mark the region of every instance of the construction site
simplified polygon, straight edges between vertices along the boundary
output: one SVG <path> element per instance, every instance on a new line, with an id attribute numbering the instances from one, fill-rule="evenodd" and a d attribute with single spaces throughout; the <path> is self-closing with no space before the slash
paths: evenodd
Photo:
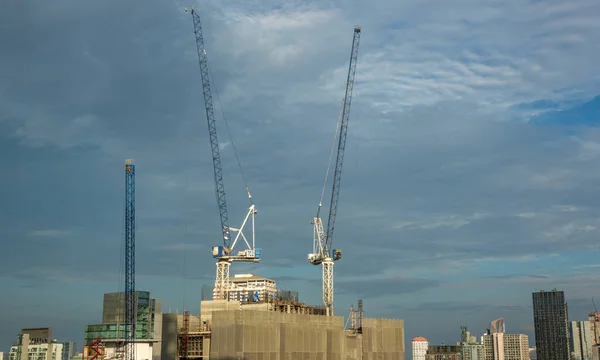
<path id="1" fill-rule="evenodd" d="M 230 267 L 234 262 L 259 263 L 263 254 L 255 241 L 255 218 L 257 210 L 236 151 L 233 146 L 249 200 L 247 212 L 238 228 L 230 226 L 229 221 L 211 86 L 211 77 L 199 14 L 193 9 L 185 9 L 191 14 L 199 63 L 211 151 L 222 244 L 212 246 L 212 255 L 216 262 L 216 273 L 211 300 L 201 300 L 199 314 L 183 313 L 161 313 L 160 301 L 151 298 L 149 292 L 135 290 L 135 166 L 132 159 L 125 160 L 125 237 L 124 266 L 125 288 L 122 293 L 105 294 L 102 324 L 87 325 L 83 359 L 166 360 L 201 359 L 295 360 L 404 359 L 404 321 L 400 320 L 364 317 L 363 301 L 358 299 L 357 306 L 343 311 L 347 316 L 334 315 L 334 263 L 342 258 L 342 251 L 332 247 L 332 243 L 338 206 L 344 154 L 361 31 L 361 26 L 354 27 L 345 92 L 335 130 L 324 183 L 313 224 L 312 250 L 307 257 L 307 265 L 322 266 L 322 305 L 311 305 L 301 302 L 297 292 L 278 289 L 274 280 L 251 274 L 230 275 Z M 330 200 L 326 224 L 320 217 L 331 169 L 332 175 Z"/>
<path id="2" fill-rule="evenodd" d="M 244 303 L 222 300 L 202 301 L 200 315 L 180 314 L 163 314 L 163 321 L 161 357 L 166 360 L 187 359 L 262 359 L 266 360 L 319 359 L 404 359 L 404 325 L 403 320 L 363 318 L 362 302 L 359 302 L 357 311 L 351 311 L 346 325 L 344 316 L 327 316 L 322 308 L 307 305 L 293 300 L 277 299 L 269 301 L 249 302 Z"/>

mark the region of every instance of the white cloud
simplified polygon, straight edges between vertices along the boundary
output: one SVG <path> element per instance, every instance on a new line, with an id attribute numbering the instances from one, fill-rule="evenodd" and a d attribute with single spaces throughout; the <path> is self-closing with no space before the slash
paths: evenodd
<path id="1" fill-rule="evenodd" d="M 74 233 L 70 230 L 69 230 L 47 229 L 43 229 L 45 230 L 38 230 L 28 233 L 29 236 L 40 237 L 60 238 L 72 235 Z"/>
<path id="2" fill-rule="evenodd" d="M 281 86 L 288 102 L 338 101 L 345 79 L 351 34 L 349 16 L 355 16 L 365 23 L 360 54 L 356 93 L 381 113 L 408 109 L 412 106 L 467 99 L 497 109 L 540 99 L 569 100 L 574 95 L 565 89 L 579 88 L 578 97 L 589 98 L 599 90 L 598 82 L 588 76 L 595 65 L 591 53 L 600 54 L 594 38 L 600 26 L 591 14 L 600 12 L 600 5 L 593 0 L 569 4 L 560 3 L 544 4 L 515 0 L 500 2 L 470 1 L 454 2 L 451 7 L 442 1 L 430 1 L 428 7 L 417 1 L 395 5 L 382 1 L 372 7 L 344 8 L 333 12 L 329 4 L 320 6 L 314 3 L 255 13 L 251 4 L 230 12 L 225 8 L 223 17 L 233 19 L 225 25 L 227 35 L 221 35 L 223 56 L 235 56 L 235 68 L 255 69 L 238 74 L 230 86 L 240 94 L 240 87 L 254 86 L 251 96 L 272 92 L 272 87 Z M 279 71 L 285 62 L 285 70 L 312 75 L 301 78 L 289 75 L 290 81 L 283 87 L 280 79 L 268 75 Z M 316 65 L 309 70 L 304 65 L 310 61 Z M 266 3 L 259 8 L 268 9 L 270 4 Z M 295 56 L 274 55 L 280 52 Z M 252 15 L 239 15 L 250 11 Z"/>
<path id="3" fill-rule="evenodd" d="M 471 217 L 467 216 L 451 215 L 447 215 L 436 217 L 429 221 L 401 221 L 392 226 L 392 228 L 400 230 L 404 229 L 417 228 L 426 230 L 441 227 L 458 228 L 465 225 L 469 224 L 471 222 L 470 218 L 480 218 L 484 215 L 480 214 L 476 214 Z"/>

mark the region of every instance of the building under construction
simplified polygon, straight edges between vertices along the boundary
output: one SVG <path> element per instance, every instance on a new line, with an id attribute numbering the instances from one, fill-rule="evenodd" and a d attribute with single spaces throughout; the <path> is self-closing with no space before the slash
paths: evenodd
<path id="1" fill-rule="evenodd" d="M 298 301 L 297 293 L 278 291 L 277 296 L 261 297 L 250 297 L 245 301 L 214 300 L 201 302 L 201 311 L 200 315 L 182 314 L 163 314 L 162 345 L 161 353 L 163 360 L 196 359 L 220 359 L 229 358 L 255 360 L 321 359 L 326 360 L 365 359 L 404 359 L 404 320 L 363 318 L 361 301 L 357 312 L 352 311 L 347 327 L 342 316 L 325 316 L 325 308 L 307 305 Z"/>

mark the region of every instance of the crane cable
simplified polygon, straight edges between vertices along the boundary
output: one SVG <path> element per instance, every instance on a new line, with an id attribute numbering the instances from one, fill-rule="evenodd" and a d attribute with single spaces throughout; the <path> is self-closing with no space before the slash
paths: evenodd
<path id="1" fill-rule="evenodd" d="M 335 149 L 335 144 L 338 137 L 338 131 L 340 127 L 341 121 L 343 114 L 343 109 L 344 102 L 342 99 L 342 104 L 337 122 L 331 149 L 326 173 L 323 185 L 317 213 L 317 217 L 319 217 L 323 199 L 324 198 L 324 194 L 326 187 L 332 161 L 333 154 Z"/>
<path id="2" fill-rule="evenodd" d="M 221 104 L 218 90 L 216 86 L 216 82 L 211 71 L 207 62 L 208 73 L 212 80 L 213 87 L 222 116 L 227 129 L 228 136 L 233 149 L 238 166 L 247 192 L 250 203 L 250 205 L 254 205 L 251 193 L 249 189 L 243 169 L 240 161 L 237 149 L 233 140 L 232 135 Z"/>

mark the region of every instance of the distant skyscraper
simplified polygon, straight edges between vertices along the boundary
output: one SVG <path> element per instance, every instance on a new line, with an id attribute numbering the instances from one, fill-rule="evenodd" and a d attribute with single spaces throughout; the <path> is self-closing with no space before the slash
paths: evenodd
<path id="1" fill-rule="evenodd" d="M 570 324 L 570 345 L 572 357 L 571 360 L 592 360 L 592 352 L 593 346 L 592 341 L 592 337 L 590 329 L 590 321 L 572 321 Z"/>
<path id="2" fill-rule="evenodd" d="M 76 346 L 74 342 L 64 342 L 63 344 L 61 360 L 71 360 L 76 354 Z"/>
<path id="3" fill-rule="evenodd" d="M 412 359 L 415 360 L 425 360 L 428 348 L 428 342 L 426 338 L 422 337 L 415 337 L 412 341 Z"/>
<path id="4" fill-rule="evenodd" d="M 567 360 L 570 358 L 569 341 L 567 306 L 565 302 L 564 292 L 555 289 L 551 291 L 543 291 L 533 292 L 532 296 L 533 302 L 534 323 L 536 342 L 536 352 L 538 360 Z"/>
<path id="5" fill-rule="evenodd" d="M 498 318 L 500 319 L 493 320 L 490 324 L 490 332 L 491 334 L 498 333 L 505 333 L 505 329 L 504 320 L 503 318 Z"/>

